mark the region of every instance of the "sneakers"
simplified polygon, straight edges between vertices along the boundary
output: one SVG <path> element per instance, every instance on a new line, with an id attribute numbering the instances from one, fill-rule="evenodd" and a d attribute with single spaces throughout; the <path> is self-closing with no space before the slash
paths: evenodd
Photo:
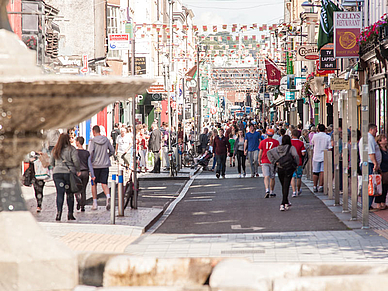
<path id="1" fill-rule="evenodd" d="M 97 203 L 94 203 L 94 201 L 91 209 L 93 210 L 97 210 L 98 208 L 98 207 Z"/>
<path id="2" fill-rule="evenodd" d="M 225 179 L 225 175 L 222 175 L 222 179 Z"/>
<path id="3" fill-rule="evenodd" d="M 272 197 L 276 197 L 276 194 L 275 193 L 271 193 L 270 196 Z"/>
<path id="4" fill-rule="evenodd" d="M 218 173 L 216 173 L 216 178 L 219 179 L 220 178 L 220 174 Z"/>
<path id="5" fill-rule="evenodd" d="M 239 174 L 239 178 L 243 177 L 241 176 L 243 175 Z"/>
<path id="6" fill-rule="evenodd" d="M 41 212 L 42 208 L 41 207 L 37 207 L 36 212 L 39 213 Z"/>
<path id="7" fill-rule="evenodd" d="M 255 174 L 251 174 L 251 178 L 254 178 L 255 176 Z"/>
<path id="8" fill-rule="evenodd" d="M 287 204 L 285 204 L 284 208 L 286 209 L 284 210 L 289 210 L 289 205 Z"/>
<path id="9" fill-rule="evenodd" d="M 323 192 L 323 186 L 319 186 L 318 191 L 319 192 Z"/>
<path id="10" fill-rule="evenodd" d="M 259 177 L 260 176 L 257 172 L 256 175 L 256 177 Z"/>
<path id="11" fill-rule="evenodd" d="M 280 205 L 280 211 L 285 211 L 285 206 L 284 205 Z"/>
<path id="12" fill-rule="evenodd" d="M 106 210 L 109 211 L 111 207 L 110 204 L 111 198 L 107 198 L 106 205 Z"/>
<path id="13" fill-rule="evenodd" d="M 233 162 L 233 167 L 235 167 L 235 162 Z"/>
<path id="14" fill-rule="evenodd" d="M 298 196 L 300 196 L 302 194 L 302 190 L 301 188 L 298 192 Z"/>
<path id="15" fill-rule="evenodd" d="M 313 192 L 318 192 L 318 190 L 317 186 L 313 186 Z"/>
<path id="16" fill-rule="evenodd" d="M 269 198 L 270 196 L 270 195 L 269 191 L 267 191 L 264 198 Z"/>
<path id="17" fill-rule="evenodd" d="M 293 192 L 292 196 L 293 198 L 296 197 L 297 197 L 297 196 L 296 192 Z"/>
<path id="18" fill-rule="evenodd" d="M 243 175 L 244 179 L 246 177 L 246 173 L 244 171 Z"/>

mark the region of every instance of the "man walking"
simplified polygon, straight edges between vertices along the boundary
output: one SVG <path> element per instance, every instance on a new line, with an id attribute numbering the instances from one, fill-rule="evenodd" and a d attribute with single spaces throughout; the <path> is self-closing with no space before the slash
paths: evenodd
<path id="1" fill-rule="evenodd" d="M 200 148 L 199 153 L 204 153 L 209 141 L 208 132 L 208 128 L 204 128 L 204 129 L 203 133 L 199 136 L 199 143 L 200 141 L 199 150 Z"/>
<path id="2" fill-rule="evenodd" d="M 377 125 L 375 124 L 369 124 L 368 127 L 368 176 L 378 172 L 380 170 L 380 166 L 382 159 L 382 155 L 379 147 L 375 139 L 377 132 Z M 359 142 L 359 151 L 361 165 L 363 162 L 363 137 L 362 137 Z M 372 205 L 374 198 L 374 196 L 369 196 L 369 210 L 372 210 Z"/>
<path id="3" fill-rule="evenodd" d="M 228 138 L 224 136 L 224 131 L 221 127 L 218 131 L 218 137 L 216 137 L 215 136 L 213 148 L 214 147 L 213 151 L 217 162 L 216 177 L 219 178 L 221 173 L 222 178 L 225 178 L 226 162 L 227 155 L 230 151 L 230 144 Z"/>
<path id="4" fill-rule="evenodd" d="M 167 171 L 170 167 L 169 162 L 168 152 L 169 140 L 169 133 L 168 126 L 166 122 L 163 122 L 162 125 L 161 129 L 162 147 L 162 165 Z"/>
<path id="5" fill-rule="evenodd" d="M 245 138 L 244 152 L 245 156 L 249 155 L 248 156 L 250 162 L 251 170 L 251 176 L 252 178 L 256 176 L 257 175 L 258 177 L 258 160 L 259 152 L 260 136 L 259 132 L 255 131 L 255 128 L 253 124 L 250 124 L 249 131 L 246 135 Z"/>
<path id="6" fill-rule="evenodd" d="M 279 142 L 273 138 L 274 133 L 274 129 L 268 129 L 266 133 L 267 134 L 267 138 L 260 142 L 259 148 L 260 150 L 258 158 L 259 164 L 261 163 L 264 179 L 264 183 L 266 191 L 265 198 L 269 198 L 270 196 L 274 197 L 277 196 L 273 192 L 275 185 L 275 172 L 274 165 L 269 160 L 267 156 L 268 151 L 279 146 Z"/>
<path id="7" fill-rule="evenodd" d="M 112 145 L 106 136 L 101 135 L 99 126 L 95 125 L 92 129 L 93 134 L 94 138 L 90 140 L 89 147 L 89 151 L 95 177 L 95 183 L 91 186 L 92 190 L 93 202 L 92 210 L 97 210 L 97 184 L 101 183 L 102 188 L 106 196 L 106 209 L 110 211 L 110 197 L 108 185 L 109 168 L 111 165 L 110 158 L 114 153 L 114 149 Z"/>
<path id="8" fill-rule="evenodd" d="M 152 130 L 149 140 L 149 150 L 153 152 L 154 154 L 154 167 L 151 173 L 160 173 L 161 162 L 160 159 L 161 139 L 161 133 L 156 124 L 154 122 L 151 127 L 151 132 Z"/>
<path id="9" fill-rule="evenodd" d="M 332 148 L 330 136 L 325 133 L 326 127 L 322 124 L 318 124 L 318 133 L 312 137 L 311 143 L 313 147 L 313 180 L 314 184 L 313 189 L 314 192 L 323 192 L 324 174 L 324 150 L 328 150 Z M 318 185 L 318 179 L 319 181 L 319 188 Z"/>
<path id="10" fill-rule="evenodd" d="M 296 197 L 297 195 L 301 195 L 301 180 L 303 173 L 303 156 L 305 155 L 306 151 L 303 141 L 299 140 L 301 134 L 299 130 L 295 129 L 292 131 L 292 135 L 291 144 L 295 147 L 299 157 L 299 161 L 298 166 L 292 177 L 291 184 L 293 191 L 292 197 Z M 296 180 L 296 186 L 295 183 L 295 178 Z"/>

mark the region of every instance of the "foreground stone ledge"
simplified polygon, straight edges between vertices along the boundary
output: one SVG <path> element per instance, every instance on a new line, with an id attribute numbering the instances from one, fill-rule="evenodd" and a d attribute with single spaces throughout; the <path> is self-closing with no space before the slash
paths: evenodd
<path id="1" fill-rule="evenodd" d="M 43 231 L 37 223 L 30 212 L 26 211 L 18 211 L 16 212 L 0 212 L 0 290 L 19 290 L 23 291 L 40 290 L 72 290 L 78 284 L 77 265 L 78 264 L 76 255 L 62 243 L 56 240 Z"/>
<path id="2" fill-rule="evenodd" d="M 215 290 L 209 290 L 211 289 L 207 286 L 197 287 L 184 287 L 162 286 L 144 286 L 122 287 L 107 287 L 101 288 L 86 286 L 79 286 L 72 291 L 217 291 Z M 249 290 L 240 290 L 243 291 L 251 291 Z"/>
<path id="3" fill-rule="evenodd" d="M 204 286 L 213 268 L 221 259 L 203 258 L 190 258 L 168 259 L 160 259 L 152 257 L 134 257 L 122 255 L 110 258 L 105 267 L 103 283 L 103 287 L 118 286 L 177 286 L 181 287 L 185 286 L 196 287 Z"/>

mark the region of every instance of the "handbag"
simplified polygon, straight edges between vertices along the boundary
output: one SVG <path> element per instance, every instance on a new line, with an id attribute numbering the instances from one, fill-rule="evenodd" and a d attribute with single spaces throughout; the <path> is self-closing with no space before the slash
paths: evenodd
<path id="1" fill-rule="evenodd" d="M 34 165 L 32 161 L 31 163 L 30 161 L 29 166 L 25 171 L 22 177 L 22 184 L 25 186 L 30 187 L 32 185 L 33 181 L 34 178 L 35 180 L 35 174 Z"/>
<path id="2" fill-rule="evenodd" d="M 73 193 L 78 193 L 82 190 L 83 184 L 81 178 L 76 175 L 77 174 L 71 171 L 71 170 L 65 161 L 63 159 L 63 163 L 65 164 L 69 171 L 70 175 L 70 191 Z"/>

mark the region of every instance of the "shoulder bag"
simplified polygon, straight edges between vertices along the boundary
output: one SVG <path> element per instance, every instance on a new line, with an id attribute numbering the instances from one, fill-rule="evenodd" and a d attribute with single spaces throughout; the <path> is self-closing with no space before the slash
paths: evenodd
<path id="1" fill-rule="evenodd" d="M 80 177 L 78 177 L 76 173 L 72 172 L 70 168 L 65 161 L 64 159 L 63 162 L 65 164 L 69 171 L 70 175 L 70 191 L 73 193 L 79 193 L 82 189 L 83 185 L 82 181 Z"/>

